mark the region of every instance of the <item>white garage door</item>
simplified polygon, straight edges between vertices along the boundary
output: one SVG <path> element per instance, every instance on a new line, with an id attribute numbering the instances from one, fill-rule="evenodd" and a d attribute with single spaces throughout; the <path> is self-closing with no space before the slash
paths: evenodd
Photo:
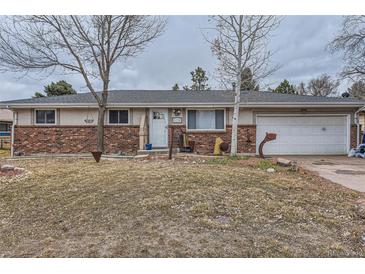
<path id="1" fill-rule="evenodd" d="M 277 154 L 311 155 L 346 154 L 348 151 L 348 144 L 349 140 L 348 133 L 348 122 L 347 116 L 261 116 L 258 115 L 256 119 L 257 127 L 257 153 L 259 145 L 265 136 L 266 132 L 277 133 L 277 139 L 269 142 L 264 145 L 264 154 Z"/>

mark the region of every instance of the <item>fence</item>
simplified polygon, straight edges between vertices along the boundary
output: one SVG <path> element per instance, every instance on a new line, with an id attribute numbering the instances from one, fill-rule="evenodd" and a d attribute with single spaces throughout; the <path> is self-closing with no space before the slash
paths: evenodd
<path id="1" fill-rule="evenodd" d="M 0 132 L 0 149 L 10 149 L 11 139 L 11 133 L 9 132 Z"/>

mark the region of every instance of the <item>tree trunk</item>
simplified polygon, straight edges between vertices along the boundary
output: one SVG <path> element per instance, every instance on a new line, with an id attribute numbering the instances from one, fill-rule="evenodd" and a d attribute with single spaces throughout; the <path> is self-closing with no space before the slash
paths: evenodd
<path id="1" fill-rule="evenodd" d="M 240 98 L 240 75 L 239 75 L 235 89 L 235 98 L 233 115 L 232 120 L 232 127 L 231 146 L 231 151 L 230 155 L 232 156 L 236 156 L 237 154 L 237 145 L 238 125 L 239 112 Z"/>
<path id="2" fill-rule="evenodd" d="M 104 124 L 106 108 L 104 104 L 103 106 L 99 106 L 98 118 L 97 131 L 97 151 L 100 152 L 104 152 Z"/>
<path id="3" fill-rule="evenodd" d="M 242 44 L 243 42 L 242 37 L 242 33 L 243 15 L 240 15 L 239 20 L 238 38 L 237 61 L 237 80 L 234 99 L 233 113 L 232 122 L 232 127 L 231 150 L 231 156 L 237 156 L 237 142 L 238 122 L 238 118 L 240 114 L 241 91 L 242 71 Z"/>
<path id="4" fill-rule="evenodd" d="M 240 16 L 239 21 L 240 21 L 239 26 L 238 37 L 237 64 L 237 78 L 236 80 L 237 82 L 235 86 L 235 93 L 234 110 L 232 120 L 232 127 L 231 148 L 231 156 L 236 156 L 237 154 L 237 146 L 238 124 L 239 115 L 240 97 L 241 86 L 242 66 L 242 42 L 243 44 L 242 37 L 242 28 L 243 16 Z"/>

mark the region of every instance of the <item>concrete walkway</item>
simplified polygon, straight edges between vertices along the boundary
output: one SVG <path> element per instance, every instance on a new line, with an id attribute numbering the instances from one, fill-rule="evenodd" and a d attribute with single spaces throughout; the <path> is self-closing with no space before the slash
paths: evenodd
<path id="1" fill-rule="evenodd" d="M 284 158 L 292 160 L 297 162 L 299 166 L 308 170 L 315 172 L 320 176 L 333 182 L 344 186 L 351 189 L 362 192 L 365 192 L 365 159 L 357 158 L 349 158 L 346 156 L 284 156 Z"/>

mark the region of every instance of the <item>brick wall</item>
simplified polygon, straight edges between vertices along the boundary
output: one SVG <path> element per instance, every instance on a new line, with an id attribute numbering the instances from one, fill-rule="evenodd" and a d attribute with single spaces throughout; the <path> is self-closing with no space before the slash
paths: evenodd
<path id="1" fill-rule="evenodd" d="M 195 151 L 200 154 L 212 154 L 214 150 L 214 146 L 216 138 L 220 137 L 226 142 L 230 143 L 231 139 L 232 126 L 227 125 L 225 132 L 189 132 L 188 137 L 190 141 L 195 141 Z M 256 153 L 256 125 L 238 125 L 238 153 Z M 180 131 L 186 132 L 186 126 L 169 126 L 174 129 L 174 147 L 178 147 L 178 135 L 182 132 Z"/>
<path id="2" fill-rule="evenodd" d="M 40 153 L 85 153 L 96 150 L 96 126 L 15 126 L 14 150 L 25 153 L 26 155 Z M 138 150 L 139 144 L 139 126 L 105 126 L 105 149 L 106 153 L 117 153 L 121 151 L 129 154 L 134 153 Z"/>
<path id="3" fill-rule="evenodd" d="M 350 137 L 350 148 L 356 148 L 357 146 L 357 128 L 356 124 L 352 124 L 351 126 Z M 362 139 L 361 138 L 360 136 L 360 143 Z"/>
<path id="4" fill-rule="evenodd" d="M 16 126 L 15 130 L 14 149 L 27 155 L 39 153 L 86 153 L 96 149 L 96 127 L 92 126 Z M 105 147 L 106 153 L 117 153 L 121 151 L 131 155 L 139 149 L 139 126 L 105 126 Z M 225 132 L 189 132 L 188 135 L 189 140 L 195 141 L 195 151 L 200 154 L 212 154 L 214 149 L 214 145 L 216 137 L 220 137 L 226 142 L 230 143 L 232 127 L 228 125 Z M 239 125 L 238 130 L 238 153 L 256 153 L 256 125 Z M 186 132 L 185 126 L 170 126 L 174 131 L 174 147 L 178 147 L 178 135 L 181 131 Z M 352 148 L 356 146 L 356 125 L 352 125 L 350 135 Z"/>

